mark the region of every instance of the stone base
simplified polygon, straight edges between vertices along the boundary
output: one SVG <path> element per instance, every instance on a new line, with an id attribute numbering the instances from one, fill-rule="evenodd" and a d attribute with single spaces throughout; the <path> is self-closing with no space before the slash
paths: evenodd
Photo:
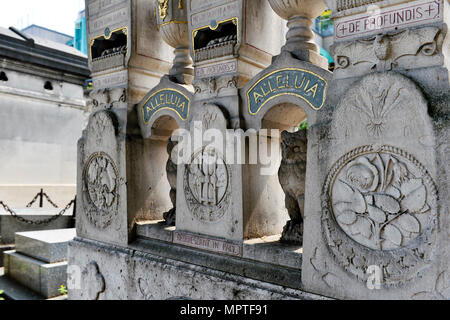
<path id="1" fill-rule="evenodd" d="M 130 300 L 162 300 L 178 298 L 202 300 L 263 300 L 298 299 L 303 300 L 328 299 L 322 296 L 308 293 L 302 290 L 300 275 L 302 249 L 297 246 L 281 244 L 278 236 L 246 241 L 242 244 L 242 256 L 238 257 L 188 247 L 171 242 L 176 230 L 155 222 L 151 224 L 138 226 L 138 239 L 126 248 L 77 237 L 69 243 L 69 264 L 71 268 L 78 267 L 82 274 L 80 287 L 76 289 L 69 289 L 69 299 Z"/>
<path id="2" fill-rule="evenodd" d="M 68 241 L 74 238 L 76 234 L 75 229 L 62 229 L 56 230 L 16 233 L 16 250 L 4 252 L 5 277 L 22 285 L 46 298 L 52 298 L 60 295 L 59 289 L 61 285 L 66 286 L 67 278 L 67 245 Z"/>
<path id="3" fill-rule="evenodd" d="M 55 297 L 60 295 L 59 289 L 61 285 L 66 286 L 67 273 L 67 262 L 63 262 L 48 264 L 39 260 L 26 256 L 15 251 L 9 251 L 4 253 L 5 271 L 5 276 L 41 295 L 45 298 Z"/>
<path id="4" fill-rule="evenodd" d="M 38 294 L 26 287 L 20 284 L 15 281 L 8 278 L 4 275 L 4 268 L 0 268 L 0 287 L 3 291 L 2 297 L 8 300 L 44 300 L 44 298 Z"/>
<path id="5" fill-rule="evenodd" d="M 4 245 L 0 245 L 0 267 L 3 267 L 3 254 L 5 251 L 9 251 L 14 250 L 15 247 L 14 244 L 8 244 Z"/>

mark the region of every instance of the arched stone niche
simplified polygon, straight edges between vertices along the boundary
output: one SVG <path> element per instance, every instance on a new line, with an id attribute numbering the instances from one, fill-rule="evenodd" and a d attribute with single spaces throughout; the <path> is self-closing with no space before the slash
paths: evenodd
<path id="1" fill-rule="evenodd" d="M 319 112 L 325 105 L 328 84 L 331 79 L 331 73 L 314 65 L 297 60 L 287 53 L 281 53 L 271 66 L 260 73 L 243 88 L 240 93 L 242 101 L 242 112 L 246 129 L 253 129 L 260 133 L 259 139 L 264 139 L 262 129 L 267 129 L 267 136 L 270 146 L 275 144 L 281 145 L 281 132 L 285 130 L 289 132 L 295 132 L 302 121 L 306 119 L 312 131 L 320 118 Z M 287 175 L 287 171 L 292 170 L 292 174 L 301 173 L 298 177 L 300 184 L 304 184 L 307 177 L 308 163 L 314 162 L 317 156 L 306 150 L 306 144 L 302 152 L 306 153 L 306 161 L 298 159 L 295 163 L 282 162 L 282 151 L 280 147 L 278 154 L 272 152 L 270 165 L 250 164 L 245 165 L 243 171 L 244 208 L 245 230 L 245 237 L 250 238 L 281 234 L 289 217 L 286 210 L 285 195 L 280 178 Z M 294 144 L 301 141 L 290 136 L 289 141 Z M 283 172 L 279 174 L 280 164 Z M 316 139 L 317 135 L 313 135 L 311 139 Z M 315 142 L 308 140 L 308 145 Z M 278 130 L 278 134 L 272 130 Z"/>
<path id="2" fill-rule="evenodd" d="M 130 201 L 129 212 L 133 212 L 137 220 L 163 220 L 164 214 L 174 208 L 175 202 L 176 178 L 171 177 L 176 175 L 176 170 L 169 162 L 169 152 L 173 148 L 168 145 L 174 131 L 185 128 L 191 116 L 191 109 L 192 93 L 183 86 L 173 83 L 166 76 L 161 79 L 160 84 L 151 90 L 136 107 L 136 112 L 140 129 L 141 135 L 129 141 L 127 150 L 128 178 L 128 189 Z"/>

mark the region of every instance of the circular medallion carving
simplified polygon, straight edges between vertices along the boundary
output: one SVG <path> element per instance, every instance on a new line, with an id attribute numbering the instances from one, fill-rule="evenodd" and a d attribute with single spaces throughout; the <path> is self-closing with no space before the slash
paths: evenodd
<path id="1" fill-rule="evenodd" d="M 190 210 L 196 219 L 203 222 L 218 222 L 225 214 L 229 204 L 231 175 L 231 168 L 225 162 L 222 156 L 219 155 L 215 149 L 209 148 L 205 148 L 193 155 L 190 164 L 186 165 L 184 179 L 184 187 L 187 203 Z"/>
<path id="2" fill-rule="evenodd" d="M 84 186 L 83 194 L 86 214 L 90 222 L 94 225 L 100 228 L 107 228 L 111 223 L 113 218 L 117 212 L 118 196 L 118 171 L 112 158 L 104 152 L 98 152 L 91 155 L 86 164 L 83 172 Z"/>
<path id="3" fill-rule="evenodd" d="M 367 279 L 366 271 L 369 265 L 376 265 L 382 267 L 386 285 L 394 285 L 411 280 L 429 263 L 434 248 L 437 211 L 436 207 L 437 195 L 436 187 L 428 172 L 420 162 L 403 150 L 389 146 L 383 146 L 376 150 L 371 146 L 364 146 L 347 153 L 334 164 L 325 183 L 323 197 L 323 228 L 331 253 L 344 268 L 352 274 L 363 280 Z"/>

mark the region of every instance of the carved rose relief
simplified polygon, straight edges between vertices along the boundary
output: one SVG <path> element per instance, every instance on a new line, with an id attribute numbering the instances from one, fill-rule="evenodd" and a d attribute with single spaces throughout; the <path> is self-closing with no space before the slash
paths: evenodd
<path id="1" fill-rule="evenodd" d="M 186 166 L 184 181 L 184 185 L 187 203 L 190 210 L 197 219 L 204 222 L 215 222 L 221 219 L 225 213 L 229 203 L 231 172 L 230 168 L 226 165 L 222 157 L 212 148 L 204 148 L 203 150 L 194 155 L 190 164 Z"/>
<path id="2" fill-rule="evenodd" d="M 393 155 L 381 153 L 372 153 L 374 154 L 363 155 L 348 163 L 337 177 L 332 192 L 333 212 L 340 227 L 354 240 L 372 249 L 385 250 L 395 249 L 405 245 L 410 240 L 417 238 L 421 231 L 424 215 L 431 209 L 427 202 L 427 191 L 423 181 L 420 177 L 415 177 L 409 170 L 406 164 Z"/>
<path id="3" fill-rule="evenodd" d="M 84 203 L 87 204 L 86 212 L 87 216 L 91 223 L 100 228 L 105 228 L 110 225 L 117 210 L 118 192 L 118 172 L 113 160 L 110 156 L 103 152 L 99 152 L 93 154 L 86 163 L 83 176 L 84 180 L 84 195 L 85 199 Z"/>
<path id="4" fill-rule="evenodd" d="M 322 223 L 326 240 L 331 253 L 341 266 L 360 280 L 367 281 L 366 269 L 371 265 L 378 265 L 383 271 L 385 286 L 402 284 L 415 278 L 432 260 L 436 241 L 437 219 L 436 203 L 437 199 L 437 189 L 428 172 L 419 161 L 401 149 L 390 146 L 382 146 L 374 150 L 374 146 L 363 146 L 349 152 L 339 159 L 332 167 L 325 183 L 322 199 L 323 214 Z"/>

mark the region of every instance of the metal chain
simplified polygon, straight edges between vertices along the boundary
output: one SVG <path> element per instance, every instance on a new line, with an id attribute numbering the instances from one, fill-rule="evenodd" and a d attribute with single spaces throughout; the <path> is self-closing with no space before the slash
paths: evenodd
<path id="1" fill-rule="evenodd" d="M 35 197 L 25 206 L 28 208 L 30 208 L 36 201 L 39 197 L 40 196 L 40 192 L 38 193 L 37 193 Z"/>
<path id="2" fill-rule="evenodd" d="M 58 208 L 58 207 L 50 198 L 46 193 L 43 193 L 43 195 L 47 200 L 54 208 Z"/>
<path id="3" fill-rule="evenodd" d="M 6 212 L 10 213 L 12 217 L 13 217 L 19 221 L 27 224 L 34 225 L 40 225 L 47 224 L 57 219 L 63 215 L 75 202 L 75 198 L 68 203 L 64 209 L 63 209 L 57 214 L 47 219 L 35 221 L 27 219 L 24 218 L 20 216 L 6 205 L 3 201 L 0 201 L 0 206 L 2 206 Z"/>

